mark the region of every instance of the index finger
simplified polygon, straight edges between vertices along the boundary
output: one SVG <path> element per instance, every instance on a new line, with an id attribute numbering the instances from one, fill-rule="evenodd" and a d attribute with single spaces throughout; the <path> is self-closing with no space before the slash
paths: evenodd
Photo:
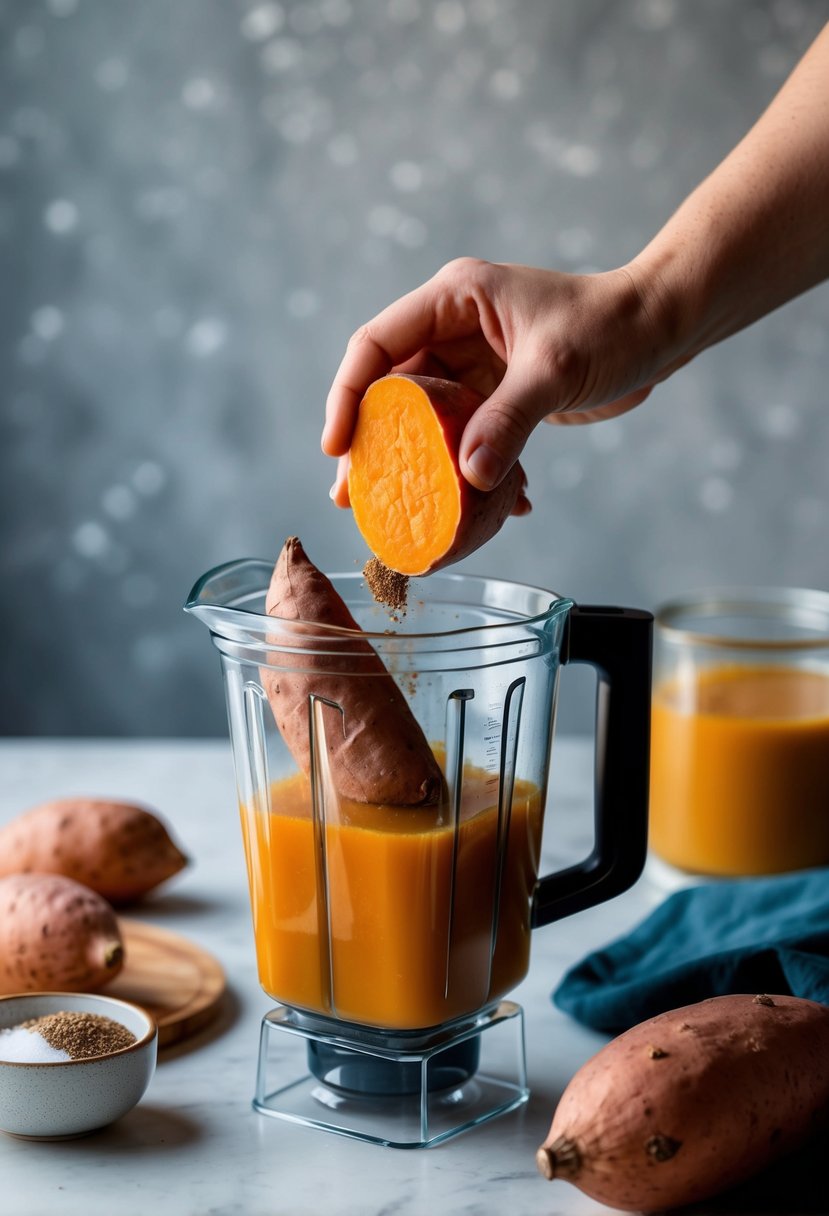
<path id="1" fill-rule="evenodd" d="M 360 403 L 369 384 L 389 371 L 394 364 L 392 357 L 373 335 L 374 320 L 355 333 L 339 366 L 326 400 L 325 421 L 321 442 L 323 451 L 329 456 L 341 456 L 348 452 Z"/>
<path id="2" fill-rule="evenodd" d="M 388 306 L 353 335 L 335 376 L 326 401 L 326 419 L 322 439 L 322 449 L 329 456 L 343 455 L 349 448 L 361 400 L 370 384 L 396 366 L 411 358 L 432 342 L 458 336 L 469 331 L 469 319 L 463 321 L 457 309 L 444 309 L 439 306 L 440 289 L 433 278 Z"/>

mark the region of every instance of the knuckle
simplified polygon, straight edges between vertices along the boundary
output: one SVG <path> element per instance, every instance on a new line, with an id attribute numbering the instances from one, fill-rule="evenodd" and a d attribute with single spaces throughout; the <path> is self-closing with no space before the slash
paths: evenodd
<path id="1" fill-rule="evenodd" d="M 367 322 L 359 327 L 351 336 L 347 344 L 348 349 L 352 350 L 367 343 L 374 342 L 371 323 Z"/>
<path id="2" fill-rule="evenodd" d="M 517 448 L 523 447 L 534 427 L 534 423 L 520 404 L 510 399 L 501 398 L 491 402 L 488 408 L 488 421 L 504 436 L 511 445 Z"/>
<path id="3" fill-rule="evenodd" d="M 582 351 L 570 343 L 560 340 L 540 344 L 533 354 L 533 361 L 541 381 L 555 387 L 555 396 L 560 409 L 572 408 L 580 403 L 585 393 L 590 377 L 589 362 Z"/>
<path id="4" fill-rule="evenodd" d="M 438 273 L 438 276 L 454 282 L 461 281 L 466 284 L 472 281 L 479 282 L 485 278 L 491 268 L 491 264 L 485 260 L 470 256 L 460 256 L 446 263 Z"/>

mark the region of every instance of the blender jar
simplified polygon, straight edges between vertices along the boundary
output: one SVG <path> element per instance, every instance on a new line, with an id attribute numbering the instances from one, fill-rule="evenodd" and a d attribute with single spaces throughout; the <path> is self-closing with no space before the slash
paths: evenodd
<path id="1" fill-rule="evenodd" d="M 447 1026 L 464 1039 L 461 1068 L 474 1071 L 468 1028 L 525 977 L 529 964 L 531 930 L 620 893 L 635 881 L 644 865 L 647 831 L 651 616 L 635 610 L 581 606 L 541 588 L 461 574 L 437 574 L 413 584 L 405 617 L 393 619 L 356 573 L 328 576 L 360 627 L 356 632 L 317 621 L 280 620 L 264 612 L 272 564 L 247 559 L 219 567 L 199 579 L 185 608 L 207 624 L 221 656 L 246 855 L 260 984 L 290 1015 L 289 1021 L 304 1034 L 379 1041 L 381 1056 L 393 1046 L 429 1043 Z M 398 806 L 359 802 L 338 792 L 329 761 L 333 740 L 347 725 L 352 700 L 365 702 L 365 682 L 379 678 L 365 668 L 366 641 L 392 675 L 443 771 L 443 793 L 432 805 Z M 591 663 L 598 672 L 594 848 L 588 858 L 553 875 L 538 875 L 560 667 L 573 661 Z M 280 733 L 269 690 L 300 675 L 307 690 L 308 763 L 300 766 Z M 308 1049 L 312 1069 L 320 1064 L 319 1041 Z M 343 695 L 332 697 L 332 673 Z"/>

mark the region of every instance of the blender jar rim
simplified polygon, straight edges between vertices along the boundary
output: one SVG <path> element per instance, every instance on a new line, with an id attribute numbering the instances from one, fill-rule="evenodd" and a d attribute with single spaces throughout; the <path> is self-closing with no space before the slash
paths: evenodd
<path id="1" fill-rule="evenodd" d="M 257 588 L 239 596 L 240 600 L 261 596 L 270 579 L 273 564 L 257 558 L 242 558 L 221 564 L 209 570 L 196 581 L 184 606 L 186 611 L 198 614 L 200 610 L 218 614 L 229 613 L 244 615 L 252 629 L 271 630 L 276 622 L 307 642 L 315 637 L 346 642 L 350 639 L 380 640 L 388 645 L 396 641 L 407 644 L 440 639 L 454 640 L 467 635 L 475 635 L 476 639 L 491 632 L 536 625 L 570 609 L 575 601 L 553 591 L 531 584 L 490 576 L 442 571 L 428 576 L 430 583 L 464 585 L 502 584 L 514 590 L 530 592 L 548 598 L 547 607 L 542 611 L 530 614 L 519 613 L 497 604 L 456 600 L 439 601 L 458 607 L 478 607 L 511 614 L 502 620 L 450 629 L 434 629 L 408 632 L 404 629 L 354 629 L 301 618 L 289 619 L 253 611 L 238 602 L 229 604 L 202 599 L 205 589 L 212 580 L 243 568 L 261 566 L 268 576 Z M 325 575 L 331 580 L 366 585 L 363 573 L 336 571 Z M 491 645 L 504 645 L 503 641 L 492 641 Z M 477 647 L 487 644 L 476 640 Z"/>

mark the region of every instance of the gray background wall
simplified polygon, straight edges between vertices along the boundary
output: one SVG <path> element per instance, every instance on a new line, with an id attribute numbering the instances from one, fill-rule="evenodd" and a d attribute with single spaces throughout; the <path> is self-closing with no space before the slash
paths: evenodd
<path id="1" fill-rule="evenodd" d="M 204 630 L 180 611 L 191 582 L 209 566 L 241 555 L 273 556 L 294 531 L 324 569 L 359 567 L 367 554 L 351 520 L 327 501 L 334 468 L 318 449 L 325 392 L 352 329 L 459 253 L 579 270 L 611 267 L 633 255 L 688 191 L 747 129 L 829 14 L 828 2 L 741 0 L 279 0 L 8 0 L 0 5 L 0 527 L 1 731 L 7 734 L 221 735 L 226 730 L 218 666 Z M 535 512 L 515 521 L 464 567 L 546 585 L 581 599 L 651 605 L 680 590 L 731 581 L 828 587 L 829 291 L 824 286 L 685 368 L 631 416 L 598 427 L 539 429 L 526 458 Z M 587 723 L 585 689 L 577 685 L 563 723 L 579 729 Z"/>

